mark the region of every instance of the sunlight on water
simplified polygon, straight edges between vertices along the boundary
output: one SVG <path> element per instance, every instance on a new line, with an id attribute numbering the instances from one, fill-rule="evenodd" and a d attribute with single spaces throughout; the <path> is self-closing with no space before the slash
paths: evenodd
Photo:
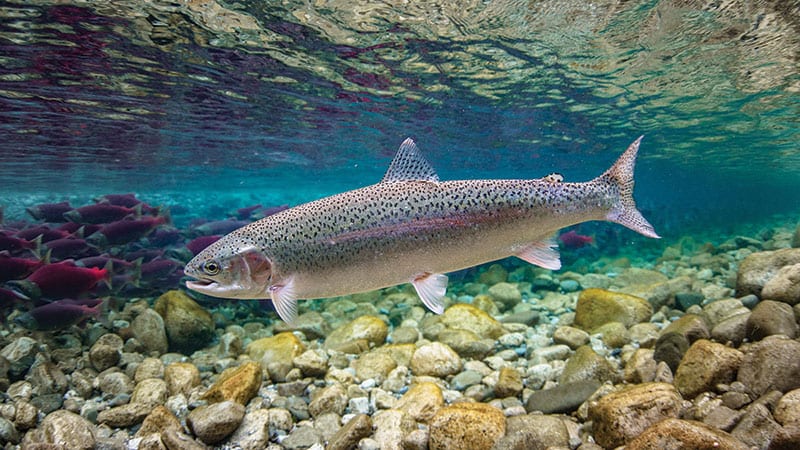
<path id="1" fill-rule="evenodd" d="M 763 184 L 765 171 L 774 182 L 761 192 L 778 192 L 795 185 L 800 169 L 798 122 L 798 6 L 796 2 L 582 2 L 344 2 L 240 2 L 233 4 L 199 0 L 184 2 L 5 2 L 0 5 L 0 99 L 4 150 L 0 156 L 0 187 L 6 192 L 105 192 L 134 184 L 147 191 L 205 190 L 192 182 L 205 175 L 227 180 L 221 190 L 297 188 L 293 198 L 307 199 L 377 180 L 399 141 L 413 135 L 442 172 L 451 178 L 540 176 L 555 169 L 582 180 L 597 174 L 635 137 L 645 133 L 640 181 L 646 191 L 662 179 L 685 179 L 685 190 L 724 189 L 730 179 Z M 656 204 L 680 201 L 661 190 Z M 308 172 L 329 182 L 308 184 Z"/>

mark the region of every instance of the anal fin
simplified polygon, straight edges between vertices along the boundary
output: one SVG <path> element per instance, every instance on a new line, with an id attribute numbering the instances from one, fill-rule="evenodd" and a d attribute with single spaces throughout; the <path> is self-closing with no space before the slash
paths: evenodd
<path id="1" fill-rule="evenodd" d="M 549 238 L 544 240 L 535 242 L 518 247 L 514 254 L 519 258 L 529 263 L 551 270 L 557 270 L 561 268 L 561 263 L 558 249 L 558 245 L 554 238 Z"/>
<path id="2" fill-rule="evenodd" d="M 269 290 L 272 301 L 278 315 L 283 321 L 290 325 L 293 323 L 297 316 L 297 298 L 294 289 L 294 279 L 289 279 L 288 282 L 282 285 L 273 285 L 269 287 Z"/>
<path id="3" fill-rule="evenodd" d="M 443 313 L 444 309 L 444 303 L 443 299 L 446 292 L 448 281 L 448 277 L 443 274 L 424 272 L 417 275 L 411 282 L 415 289 L 419 297 L 428 309 L 437 314 Z"/>

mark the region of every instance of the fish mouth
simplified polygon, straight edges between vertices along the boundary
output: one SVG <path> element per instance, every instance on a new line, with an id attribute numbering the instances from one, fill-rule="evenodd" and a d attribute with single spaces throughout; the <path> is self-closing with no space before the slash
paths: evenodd
<path id="1" fill-rule="evenodd" d="M 192 281 L 186 281 L 186 287 L 193 290 L 202 291 L 212 289 L 219 283 L 209 279 L 199 278 Z"/>

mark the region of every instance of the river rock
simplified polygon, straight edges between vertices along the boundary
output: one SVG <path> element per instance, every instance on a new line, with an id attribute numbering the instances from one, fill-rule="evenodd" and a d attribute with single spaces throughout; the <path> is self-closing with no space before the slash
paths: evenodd
<path id="1" fill-rule="evenodd" d="M 15 339 L 0 351 L 0 356 L 4 357 L 9 362 L 9 369 L 8 374 L 12 379 L 16 379 L 25 374 L 33 363 L 36 355 L 39 349 L 39 345 L 37 341 L 27 336 L 22 336 Z"/>
<path id="2" fill-rule="evenodd" d="M 645 348 L 638 348 L 631 356 L 626 363 L 623 372 L 623 378 L 626 382 L 635 384 L 639 383 L 650 382 L 654 380 L 657 366 L 657 363 L 654 358 L 654 350 Z"/>
<path id="3" fill-rule="evenodd" d="M 202 397 L 209 402 L 220 402 L 228 400 L 245 405 L 256 395 L 262 384 L 262 368 L 258 363 L 252 362 L 246 362 L 240 366 L 233 368 L 226 369 Z"/>
<path id="4" fill-rule="evenodd" d="M 136 437 L 143 437 L 155 433 L 160 434 L 167 430 L 174 430 L 182 433 L 183 429 L 180 421 L 167 407 L 160 405 L 152 409 L 143 420 L 140 428 L 136 433 Z"/>
<path id="5" fill-rule="evenodd" d="M 705 450 L 719 449 L 732 450 L 749 450 L 749 447 L 729 434 L 725 432 L 696 421 L 682 420 L 675 418 L 667 418 L 656 423 L 645 430 L 639 435 L 630 440 L 625 447 L 626 450 L 651 450 L 655 449 L 672 450 L 686 449 Z"/>
<path id="6" fill-rule="evenodd" d="M 14 424 L 9 420 L 4 417 L 0 416 L 0 444 L 4 445 L 9 444 L 15 444 L 19 443 L 20 435 Z"/>
<path id="7" fill-rule="evenodd" d="M 417 428 L 417 424 L 408 414 L 403 411 L 392 409 L 380 410 L 372 419 L 374 430 L 373 438 L 378 444 L 379 450 L 401 450 L 403 437 L 408 435 Z"/>
<path id="8" fill-rule="evenodd" d="M 104 410 L 99 412 L 97 416 L 97 422 L 112 427 L 124 428 L 132 426 L 142 422 L 152 410 L 155 405 L 146 403 L 132 402 Z"/>
<path id="9" fill-rule="evenodd" d="M 706 340 L 702 339 L 697 341 L 688 349 L 676 371 L 673 383 L 684 398 L 693 398 L 702 392 L 714 390 L 717 384 L 728 384 L 735 380 L 736 374 L 744 356 L 740 351 Z"/>
<path id="10" fill-rule="evenodd" d="M 429 382 L 420 382 L 422 383 L 413 384 L 409 389 L 398 401 L 395 405 L 395 408 L 405 412 L 415 420 L 422 423 L 427 423 L 444 405 L 444 400 L 441 389 L 435 383 Z"/>
<path id="11" fill-rule="evenodd" d="M 512 308 L 517 304 L 521 303 L 522 297 L 520 292 L 516 285 L 510 283 L 502 282 L 494 285 L 489 288 L 487 293 L 495 302 L 503 305 L 504 309 Z"/>
<path id="12" fill-rule="evenodd" d="M 781 425 L 800 424 L 800 389 L 794 389 L 783 395 L 776 405 L 774 412 L 774 417 Z"/>
<path id="13" fill-rule="evenodd" d="M 654 360 L 657 362 L 664 362 L 673 373 L 676 371 L 683 357 L 690 345 L 688 340 L 683 334 L 676 332 L 670 332 L 661 335 L 656 342 L 654 350 Z"/>
<path id="14" fill-rule="evenodd" d="M 489 449 L 506 434 L 506 419 L 502 411 L 488 404 L 463 402 L 453 404 L 440 409 L 432 418 L 429 425 L 430 436 L 429 445 L 429 450 L 446 450 L 450 449 L 469 450 L 482 450 Z"/>
<path id="15" fill-rule="evenodd" d="M 96 439 L 95 434 L 95 427 L 89 421 L 74 413 L 64 410 L 58 410 L 47 415 L 42 421 L 38 428 L 27 433 L 23 442 L 23 448 L 28 448 L 25 442 L 57 445 L 61 448 L 73 450 L 89 450 L 95 448 Z"/>
<path id="16" fill-rule="evenodd" d="M 116 365 L 120 362 L 122 350 L 124 343 L 121 337 L 113 333 L 106 333 L 99 338 L 91 347 L 89 353 L 89 359 L 93 367 L 99 371 L 105 370 Z"/>
<path id="17" fill-rule="evenodd" d="M 493 349 L 494 345 L 494 341 L 490 339 L 482 339 L 476 334 L 468 330 L 456 329 L 446 329 L 438 333 L 436 340 L 449 346 L 460 355 L 465 358 L 481 359 L 490 353 Z"/>
<path id="18" fill-rule="evenodd" d="M 782 392 L 787 392 L 793 389 L 800 388 L 800 365 L 796 363 L 800 360 L 800 342 L 777 335 L 768 337 L 745 348 L 742 362 L 737 375 L 737 380 L 741 382 L 757 397 L 771 390 L 778 390 Z"/>
<path id="19" fill-rule="evenodd" d="M 361 355 L 358 359 L 354 360 L 352 364 L 356 372 L 356 378 L 360 381 L 371 379 L 375 380 L 376 384 L 382 384 L 389 374 L 398 365 L 393 358 L 386 352 L 381 349 L 374 350 Z"/>
<path id="20" fill-rule="evenodd" d="M 227 401 L 217 403 L 213 403 L 208 405 L 200 406 L 191 411 L 186 419 L 187 427 L 203 442 L 211 445 L 219 443 L 232 433 L 241 423 L 245 414 L 245 407 L 237 402 Z"/>
<path id="21" fill-rule="evenodd" d="M 717 342 L 726 343 L 730 343 L 735 346 L 740 345 L 746 337 L 747 333 L 747 323 L 751 314 L 748 312 L 726 318 L 713 327 L 711 331 L 711 338 Z"/>
<path id="22" fill-rule="evenodd" d="M 709 339 L 710 333 L 707 321 L 702 316 L 695 314 L 687 313 L 669 324 L 661 332 L 661 336 L 671 333 L 678 333 L 685 337 L 689 344 L 694 342 L 699 339 Z"/>
<path id="23" fill-rule="evenodd" d="M 128 375 L 122 372 L 108 371 L 98 375 L 98 387 L 104 395 L 113 396 L 111 397 L 121 394 L 130 394 L 133 392 L 135 385 Z"/>
<path id="24" fill-rule="evenodd" d="M 553 331 L 553 342 L 556 344 L 561 344 L 569 346 L 570 348 L 574 350 L 581 346 L 589 343 L 590 335 L 586 331 L 570 326 L 560 326 Z"/>
<path id="25" fill-rule="evenodd" d="M 323 414 L 333 412 L 340 416 L 343 414 L 348 402 L 347 393 L 344 387 L 340 383 L 335 383 L 328 386 L 314 391 L 311 396 L 311 400 L 308 407 L 309 412 L 313 417 L 317 417 Z"/>
<path id="26" fill-rule="evenodd" d="M 276 335 L 259 339 L 252 342 L 246 347 L 246 351 L 253 361 L 259 361 L 264 369 L 268 370 L 271 377 L 280 382 L 285 381 L 285 376 L 293 366 L 293 360 L 305 351 L 305 347 L 298 337 L 290 332 L 283 332 Z"/>
<path id="27" fill-rule="evenodd" d="M 575 311 L 574 325 L 587 331 L 593 330 L 601 325 L 611 322 L 619 322 L 628 327 L 634 324 L 648 321 L 653 313 L 652 306 L 645 300 L 636 296 L 608 291 L 603 289 L 593 288 L 584 290 L 580 293 Z"/>
<path id="28" fill-rule="evenodd" d="M 168 348 L 168 341 L 164 321 L 162 316 L 152 309 L 146 308 L 139 314 L 134 319 L 131 324 L 131 331 L 133 335 L 144 347 L 146 351 L 155 353 L 159 355 L 167 352 Z"/>
<path id="29" fill-rule="evenodd" d="M 267 448 L 269 443 L 270 433 L 269 422 L 270 414 L 268 409 L 257 409 L 246 413 L 241 424 L 229 438 L 231 445 L 244 450 L 259 450 Z"/>
<path id="30" fill-rule="evenodd" d="M 355 448 L 360 440 L 367 437 L 372 434 L 372 420 L 365 414 L 359 414 L 351 419 L 334 434 L 329 440 L 327 450 L 350 450 Z"/>
<path id="31" fill-rule="evenodd" d="M 739 265 L 736 283 L 736 295 L 741 296 L 751 294 L 755 294 L 762 298 L 762 290 L 766 283 L 775 276 L 782 267 L 800 263 L 800 248 L 788 248 L 779 250 L 759 252 L 748 255 Z"/>
<path id="32" fill-rule="evenodd" d="M 176 362 L 170 364 L 165 368 L 164 377 L 169 394 L 170 395 L 182 394 L 188 397 L 192 388 L 199 385 L 201 381 L 199 369 L 194 364 L 186 362 Z"/>
<path id="33" fill-rule="evenodd" d="M 744 414 L 738 423 L 731 432 L 732 436 L 738 439 L 751 448 L 756 448 L 766 450 L 773 437 L 777 434 L 781 427 L 773 419 L 769 409 L 765 405 L 756 402 L 747 407 Z"/>
<path id="34" fill-rule="evenodd" d="M 47 361 L 43 361 L 32 366 L 28 373 L 27 379 L 32 385 L 34 394 L 39 396 L 49 394 L 64 394 L 68 387 L 69 383 L 65 374 L 54 363 Z"/>
<path id="35" fill-rule="evenodd" d="M 459 355 L 448 346 L 438 342 L 433 342 L 417 349 L 414 353 L 410 363 L 410 367 L 413 373 L 418 376 L 422 376 L 427 375 L 441 378 L 458 373 L 462 367 L 462 363 Z"/>
<path id="36" fill-rule="evenodd" d="M 365 315 L 359 317 L 354 320 L 339 327 L 331 332 L 327 337 L 324 345 L 325 349 L 341 349 L 352 341 L 364 340 L 376 346 L 382 345 L 385 341 L 388 334 L 388 326 L 383 320 L 376 316 Z"/>
<path id="37" fill-rule="evenodd" d="M 754 341 L 763 339 L 764 337 L 772 335 L 784 335 L 790 338 L 796 338 L 798 331 L 798 326 L 791 306 L 785 303 L 771 300 L 763 300 L 755 306 L 746 323 L 746 334 L 748 338 Z"/>
<path id="38" fill-rule="evenodd" d="M 447 328 L 471 331 L 482 338 L 496 339 L 504 333 L 502 325 L 496 320 L 483 311 L 471 305 L 459 303 L 447 308 L 441 317 L 441 321 Z"/>
<path id="39" fill-rule="evenodd" d="M 800 303 L 800 263 L 796 264 L 788 265 L 780 268 L 764 285 L 761 294 L 761 298 L 783 302 L 792 305 Z"/>
<path id="40" fill-rule="evenodd" d="M 597 354 L 589 345 L 578 348 L 575 352 L 568 360 L 559 379 L 559 384 L 564 384 L 578 381 L 595 380 L 602 382 L 611 381 L 615 381 L 619 379 L 619 375 L 616 370 L 609 361 Z"/>
<path id="41" fill-rule="evenodd" d="M 299 315 L 290 325 L 282 321 L 275 324 L 274 329 L 277 332 L 292 331 L 298 331 L 303 333 L 308 340 L 323 339 L 330 333 L 330 325 L 320 313 L 315 311 L 311 311 Z"/>
<path id="42" fill-rule="evenodd" d="M 612 448 L 624 445 L 640 434 L 647 428 L 661 420 L 671 417 L 678 417 L 681 407 L 682 399 L 680 395 L 672 385 L 665 383 L 647 383 L 629 387 L 609 394 L 590 404 L 589 409 L 589 417 L 593 422 L 593 431 L 596 442 L 606 448 Z"/>
<path id="43" fill-rule="evenodd" d="M 499 371 L 497 382 L 494 387 L 494 394 L 496 398 L 516 397 L 522 392 L 523 388 L 522 376 L 517 369 L 509 367 L 502 367 Z"/>
<path id="44" fill-rule="evenodd" d="M 520 415 L 507 418 L 506 435 L 495 444 L 492 450 L 545 450 L 549 448 L 570 448 L 570 436 L 564 421 L 556 416 L 538 415 Z"/>
<path id="45" fill-rule="evenodd" d="M 148 405 L 155 406 L 163 404 L 169 395 L 166 382 L 164 380 L 155 378 L 150 378 L 141 381 L 137 384 L 131 396 L 130 403 L 140 403 Z"/>
<path id="46" fill-rule="evenodd" d="M 574 411 L 590 397 L 602 384 L 596 380 L 587 380 L 569 383 L 565 383 L 549 389 L 533 391 L 528 398 L 526 405 L 526 411 L 531 412 L 539 411 L 545 414 L 568 413 Z"/>
<path id="47" fill-rule="evenodd" d="M 162 316 L 170 347 L 179 352 L 189 353 L 207 346 L 214 337 L 214 322 L 211 314 L 180 290 L 172 290 L 161 295 L 154 304 L 154 310 Z"/>

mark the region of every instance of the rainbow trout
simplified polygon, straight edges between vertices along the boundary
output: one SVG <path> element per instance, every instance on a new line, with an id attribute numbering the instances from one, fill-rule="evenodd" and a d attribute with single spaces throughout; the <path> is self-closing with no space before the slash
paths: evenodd
<path id="1" fill-rule="evenodd" d="M 187 288 L 216 297 L 244 299 L 271 299 L 281 319 L 291 323 L 297 315 L 297 300 L 330 297 L 362 292 L 410 282 L 425 305 L 435 313 L 443 313 L 447 276 L 443 274 L 514 255 L 535 265 L 554 270 L 561 267 L 554 233 L 561 228 L 586 221 L 601 220 L 616 222 L 648 237 L 659 238 L 653 228 L 636 208 L 633 196 L 633 172 L 641 137 L 632 143 L 611 168 L 591 181 L 579 183 L 564 182 L 558 173 L 539 179 L 441 181 L 410 138 L 404 141 L 380 183 L 306 203 L 269 216 L 234 231 L 209 246 L 187 264 L 184 272 L 197 280 L 187 282 Z"/>

